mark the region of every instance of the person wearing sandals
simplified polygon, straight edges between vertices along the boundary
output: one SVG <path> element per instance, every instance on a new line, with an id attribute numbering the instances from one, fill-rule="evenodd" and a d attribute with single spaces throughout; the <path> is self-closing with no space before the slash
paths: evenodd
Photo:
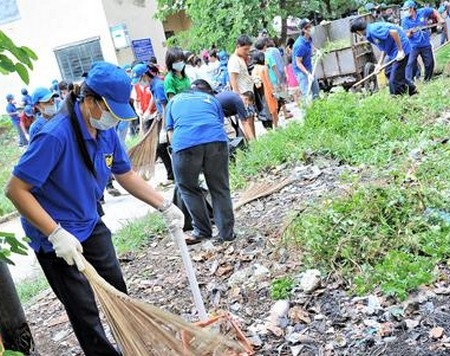
<path id="1" fill-rule="evenodd" d="M 172 158 L 175 180 L 185 204 L 192 219 L 193 230 L 186 239 L 187 244 L 193 244 L 212 237 L 212 225 L 203 193 L 199 183 L 199 175 L 203 172 L 211 196 L 215 223 L 219 231 L 219 241 L 230 241 L 235 239 L 234 228 L 234 216 L 229 185 L 229 166 L 228 139 L 224 126 L 224 114 L 220 103 L 213 95 L 212 87 L 204 80 L 200 79 L 192 83 L 191 90 L 177 95 L 168 102 L 166 109 L 166 128 L 172 147 Z"/>

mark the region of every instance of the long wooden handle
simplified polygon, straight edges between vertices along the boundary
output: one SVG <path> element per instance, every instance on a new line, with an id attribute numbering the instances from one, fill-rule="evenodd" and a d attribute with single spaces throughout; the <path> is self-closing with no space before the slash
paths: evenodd
<path id="1" fill-rule="evenodd" d="M 397 60 L 394 59 L 386 63 L 382 66 L 380 67 L 379 71 L 375 72 L 375 71 L 370 74 L 353 85 L 352 87 L 356 87 L 362 84 L 374 76 L 375 76 L 384 69 L 392 64 Z"/>

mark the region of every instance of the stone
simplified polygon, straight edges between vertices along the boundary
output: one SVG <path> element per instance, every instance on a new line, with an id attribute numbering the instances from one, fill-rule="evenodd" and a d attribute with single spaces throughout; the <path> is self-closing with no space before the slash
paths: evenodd
<path id="1" fill-rule="evenodd" d="M 302 277 L 300 281 L 300 286 L 303 291 L 307 293 L 310 293 L 317 289 L 320 285 L 321 281 L 321 276 L 320 271 L 314 269 L 310 269 L 303 273 Z"/>

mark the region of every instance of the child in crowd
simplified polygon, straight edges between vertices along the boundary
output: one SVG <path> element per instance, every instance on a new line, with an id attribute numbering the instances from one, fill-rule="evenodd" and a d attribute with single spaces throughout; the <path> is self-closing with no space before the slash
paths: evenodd
<path id="1" fill-rule="evenodd" d="M 291 96 L 294 100 L 294 102 L 298 103 L 300 97 L 299 94 L 299 85 L 295 75 L 293 71 L 292 62 L 292 56 L 287 57 L 287 59 L 288 64 L 285 67 L 285 72 L 287 80 L 288 92 L 290 98 Z"/>
<path id="2" fill-rule="evenodd" d="M 269 77 L 268 69 L 265 63 L 265 56 L 264 52 L 260 51 L 255 51 L 252 56 L 254 67 L 252 72 L 252 76 L 254 80 L 257 89 L 263 88 L 265 102 L 266 102 L 268 111 L 271 117 L 272 121 L 273 127 L 278 127 L 278 104 L 277 100 L 274 95 L 274 89 Z"/>

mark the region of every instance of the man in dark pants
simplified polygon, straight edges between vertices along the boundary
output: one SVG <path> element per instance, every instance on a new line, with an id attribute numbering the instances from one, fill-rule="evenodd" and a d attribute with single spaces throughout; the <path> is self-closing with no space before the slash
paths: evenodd
<path id="1" fill-rule="evenodd" d="M 432 46 L 430 40 L 430 30 L 425 28 L 428 24 L 428 20 L 433 16 L 436 17 L 440 24 L 444 25 L 444 32 L 447 33 L 447 27 L 444 20 L 437 10 L 430 7 L 425 7 L 418 10 L 415 1 L 409 0 L 404 3 L 403 10 L 408 14 L 402 18 L 402 26 L 410 42 L 412 48 L 406 70 L 406 78 L 412 82 L 414 71 L 417 67 L 417 59 L 420 54 L 425 68 L 424 79 L 426 81 L 430 80 L 432 77 L 434 69 L 434 60 Z"/>
<path id="2" fill-rule="evenodd" d="M 172 147 L 172 159 L 175 178 L 176 183 L 181 192 L 182 198 L 188 210 L 193 221 L 193 231 L 190 238 L 185 241 L 190 244 L 212 237 L 212 227 L 205 200 L 202 190 L 199 184 L 199 175 L 203 172 L 212 200 L 215 222 L 219 232 L 219 240 L 228 241 L 235 239 L 234 228 L 234 217 L 229 186 L 228 149 L 228 140 L 224 127 L 224 115 L 220 103 L 213 97 L 211 87 L 209 87 L 209 94 L 198 89 L 197 84 L 201 83 L 203 88 L 206 81 L 198 80 L 193 83 L 190 91 L 177 94 L 168 104 L 166 108 L 166 127 Z"/>
<path id="3" fill-rule="evenodd" d="M 403 30 L 399 27 L 390 23 L 380 22 L 369 24 L 362 18 L 357 18 L 351 25 L 351 32 L 366 37 L 369 42 L 374 44 L 380 49 L 381 53 L 375 72 L 379 71 L 387 56 L 389 61 L 394 61 L 389 71 L 389 88 L 391 95 L 402 95 L 408 93 L 411 95 L 417 94 L 417 90 L 414 84 L 406 78 L 405 71 L 411 49 L 409 41 Z"/>

